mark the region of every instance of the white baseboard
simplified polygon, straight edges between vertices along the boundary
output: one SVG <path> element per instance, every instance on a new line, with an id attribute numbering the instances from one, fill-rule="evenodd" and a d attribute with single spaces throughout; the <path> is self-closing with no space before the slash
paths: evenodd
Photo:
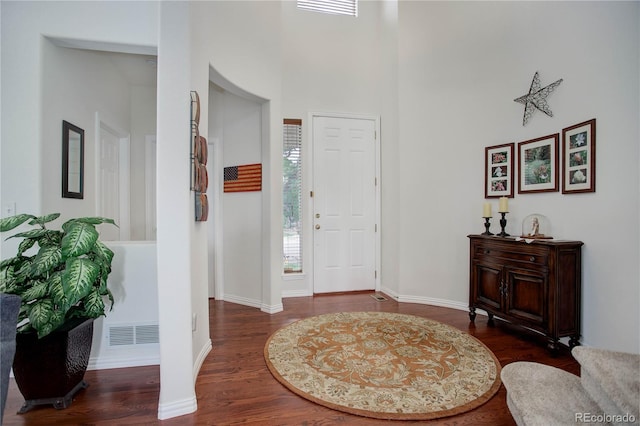
<path id="1" fill-rule="evenodd" d="M 469 310 L 468 304 L 456 301 L 426 297 L 401 295 L 396 299 L 398 302 L 409 303 L 414 303 L 430 305 L 443 307 L 467 311 Z"/>
<path id="2" fill-rule="evenodd" d="M 273 314 L 280 312 L 284 310 L 283 304 L 281 303 L 274 305 L 267 305 L 258 300 L 252 299 L 226 294 L 224 300 L 228 302 L 234 303 L 246 306 L 257 308 L 266 313 Z"/>
<path id="3" fill-rule="evenodd" d="M 197 400 L 195 396 L 194 397 L 172 402 L 168 403 L 159 403 L 158 408 L 158 419 L 163 420 L 188 414 L 195 412 L 197 409 Z"/>
<path id="4" fill-rule="evenodd" d="M 87 369 L 90 370 L 97 370 L 117 368 L 140 367 L 138 366 L 160 365 L 160 359 L 159 355 L 131 356 L 122 356 L 122 354 L 117 354 L 112 357 L 104 356 L 90 358 Z"/>
<path id="5" fill-rule="evenodd" d="M 397 301 L 398 299 L 398 294 L 394 291 L 390 289 L 383 286 L 382 286 L 380 290 L 380 292 L 385 294 Z"/>
<path id="6" fill-rule="evenodd" d="M 415 303 L 450 308 L 469 312 L 469 307 L 467 303 L 443 299 L 406 295 L 400 295 L 392 290 L 382 287 L 381 292 L 391 297 L 399 303 Z M 487 314 L 483 309 L 476 309 L 477 314 L 486 316 Z"/>
<path id="7" fill-rule="evenodd" d="M 283 303 L 280 303 L 276 305 L 269 305 L 263 304 L 261 307 L 261 311 L 269 314 L 273 314 L 284 311 Z"/>
<path id="8" fill-rule="evenodd" d="M 313 293 L 308 290 L 303 290 L 297 289 L 299 290 L 291 290 L 283 291 L 282 293 L 282 297 L 285 298 L 302 297 L 306 297 L 313 296 Z"/>
<path id="9" fill-rule="evenodd" d="M 194 384 L 195 383 L 200 370 L 206 357 L 212 349 L 212 343 L 211 339 L 207 339 L 206 343 L 202 348 L 198 355 L 194 364 L 193 373 Z"/>
<path id="10" fill-rule="evenodd" d="M 251 299 L 239 296 L 232 295 L 228 294 L 224 294 L 224 301 L 252 307 L 257 308 L 262 308 L 262 302 L 259 300 Z"/>

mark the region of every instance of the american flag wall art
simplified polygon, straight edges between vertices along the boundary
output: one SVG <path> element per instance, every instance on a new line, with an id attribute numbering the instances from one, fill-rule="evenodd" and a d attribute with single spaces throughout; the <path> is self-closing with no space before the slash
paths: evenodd
<path id="1" fill-rule="evenodd" d="M 261 191 L 262 175 L 262 166 L 259 162 L 258 164 L 254 164 L 226 167 L 224 169 L 224 192 L 238 192 Z"/>

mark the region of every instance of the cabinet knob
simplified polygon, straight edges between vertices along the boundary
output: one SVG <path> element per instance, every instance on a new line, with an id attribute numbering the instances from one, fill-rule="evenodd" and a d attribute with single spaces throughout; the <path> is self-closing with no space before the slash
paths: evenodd
<path id="1" fill-rule="evenodd" d="M 487 249 L 485 249 L 484 253 L 486 254 L 490 254 L 491 250 Z"/>
<path id="2" fill-rule="evenodd" d="M 536 261 L 535 260 L 535 257 L 533 256 L 532 256 L 528 259 L 532 262 Z"/>

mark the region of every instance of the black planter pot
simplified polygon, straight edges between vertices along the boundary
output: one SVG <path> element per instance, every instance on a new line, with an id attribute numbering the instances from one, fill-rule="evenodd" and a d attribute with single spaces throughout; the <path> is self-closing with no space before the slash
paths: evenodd
<path id="1" fill-rule="evenodd" d="M 38 405 L 51 404 L 57 409 L 67 408 L 71 403 L 75 394 L 80 390 L 85 388 L 89 385 L 83 380 L 88 364 L 91 349 L 93 332 L 93 319 L 80 319 L 40 339 L 33 333 L 16 334 L 16 351 L 14 359 L 13 368 L 16 384 L 26 401 L 18 413 L 21 414 L 28 411 Z"/>

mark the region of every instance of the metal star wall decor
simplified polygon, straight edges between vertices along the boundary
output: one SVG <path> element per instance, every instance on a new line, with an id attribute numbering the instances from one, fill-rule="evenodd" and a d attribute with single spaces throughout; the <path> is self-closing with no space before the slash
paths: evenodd
<path id="1" fill-rule="evenodd" d="M 563 80 L 562 78 L 545 87 L 541 88 L 541 86 L 538 72 L 536 72 L 533 78 L 530 89 L 528 94 L 521 96 L 513 101 L 525 104 L 525 108 L 523 118 L 523 126 L 525 126 L 532 115 L 537 108 L 552 118 L 553 114 L 548 105 L 546 99 Z"/>

